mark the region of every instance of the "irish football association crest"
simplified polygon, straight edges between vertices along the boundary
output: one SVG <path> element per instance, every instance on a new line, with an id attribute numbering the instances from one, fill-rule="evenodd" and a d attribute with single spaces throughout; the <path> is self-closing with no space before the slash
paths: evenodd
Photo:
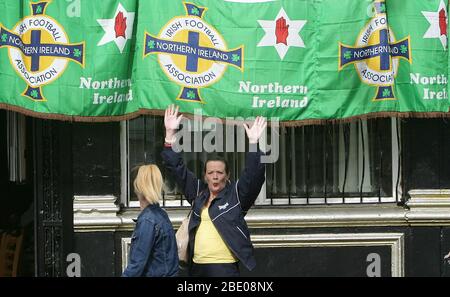
<path id="1" fill-rule="evenodd" d="M 384 0 L 379 0 L 373 4 L 375 13 L 371 20 L 368 22 L 359 35 L 354 46 L 339 44 L 339 72 L 349 64 L 354 64 L 357 72 L 360 78 L 364 83 L 377 87 L 374 101 L 396 100 L 393 87 L 395 78 L 398 72 L 399 60 L 403 59 L 411 63 L 411 59 L 410 36 L 406 37 L 401 40 L 397 41 L 392 30 L 388 25 L 386 10 L 386 4 Z"/>
<path id="2" fill-rule="evenodd" d="M 199 89 L 207 87 L 219 81 L 225 73 L 228 66 L 233 66 L 243 71 L 244 60 L 243 45 L 235 49 L 228 50 L 224 39 L 216 29 L 205 21 L 204 18 L 207 8 L 198 6 L 192 3 L 185 2 L 184 5 L 186 12 L 186 16 L 178 16 L 171 19 L 161 30 L 157 37 L 146 32 L 144 39 L 144 57 L 152 54 L 156 54 L 161 68 L 169 79 L 181 86 L 181 90 L 177 98 L 179 100 L 185 100 L 193 102 L 202 102 Z"/>
<path id="3" fill-rule="evenodd" d="M 63 27 L 54 19 L 45 12 L 51 0 L 38 2 L 30 3 L 31 11 L 31 15 L 24 18 L 16 24 L 12 30 L 8 30 L 0 24 L 0 48 L 4 47 L 8 48 L 9 59 L 12 66 L 20 77 L 24 80 L 27 86 L 22 95 L 36 101 L 46 101 L 42 91 L 42 86 L 47 85 L 54 81 L 63 74 L 68 63 L 72 61 L 84 67 L 84 57 L 85 47 L 84 42 L 73 44 L 69 42 L 69 39 Z"/>

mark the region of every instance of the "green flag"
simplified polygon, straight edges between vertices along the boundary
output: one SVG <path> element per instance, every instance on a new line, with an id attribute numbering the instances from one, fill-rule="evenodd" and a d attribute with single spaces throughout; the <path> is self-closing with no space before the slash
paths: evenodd
<path id="1" fill-rule="evenodd" d="M 41 117 L 94 121 L 117 120 L 133 117 L 143 113 L 161 113 L 170 104 L 178 104 L 182 112 L 190 114 L 201 108 L 203 115 L 219 118 L 262 116 L 277 118 L 287 124 L 320 123 L 325 121 L 377 116 L 447 116 L 449 109 L 447 82 L 448 78 L 448 0 L 412 1 L 358 0 L 192 0 L 153 0 L 49 1 L 0 1 L 0 107 L 19 111 Z"/>
<path id="2" fill-rule="evenodd" d="M 76 1 L 72 3 L 64 1 L 0 1 L 0 36 L 0 104 L 4 107 L 43 117 L 88 120 L 92 117 L 96 120 L 107 120 L 110 116 L 127 114 L 138 110 L 138 102 L 131 92 L 135 36 L 134 27 L 136 23 L 135 11 L 137 4 L 136 0 Z"/>

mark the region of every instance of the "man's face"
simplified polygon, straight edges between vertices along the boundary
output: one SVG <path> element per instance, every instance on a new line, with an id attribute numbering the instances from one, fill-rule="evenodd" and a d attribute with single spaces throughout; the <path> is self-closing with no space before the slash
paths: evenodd
<path id="1" fill-rule="evenodd" d="M 209 161 L 206 166 L 205 180 L 211 193 L 216 195 L 224 188 L 229 177 L 226 173 L 225 168 L 225 163 L 221 161 Z"/>

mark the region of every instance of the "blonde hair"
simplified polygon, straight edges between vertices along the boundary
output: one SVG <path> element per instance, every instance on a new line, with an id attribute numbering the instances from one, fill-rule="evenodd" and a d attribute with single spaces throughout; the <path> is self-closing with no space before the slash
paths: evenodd
<path id="1" fill-rule="evenodd" d="M 144 197 L 150 204 L 154 204 L 158 203 L 161 198 L 162 194 L 161 193 L 163 185 L 163 181 L 161 173 L 159 169 L 156 165 L 143 165 L 139 167 L 137 175 L 134 181 L 134 190 L 138 198 Z"/>

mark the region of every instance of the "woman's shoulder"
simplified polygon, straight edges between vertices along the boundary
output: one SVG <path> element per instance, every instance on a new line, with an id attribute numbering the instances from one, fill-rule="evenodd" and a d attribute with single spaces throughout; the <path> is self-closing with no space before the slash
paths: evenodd
<path id="1" fill-rule="evenodd" d="M 157 219 L 162 218 L 160 217 L 167 218 L 168 218 L 168 214 L 167 213 L 159 204 L 156 204 L 146 208 L 145 211 L 144 215 L 146 218 Z"/>
<path id="2" fill-rule="evenodd" d="M 151 224 L 153 225 L 157 228 L 161 228 L 166 229 L 167 226 L 168 227 L 172 228 L 172 224 L 169 217 L 167 213 L 163 208 L 159 207 L 157 208 L 153 208 L 150 210 L 146 212 L 142 219 L 146 221 L 148 223 L 146 224 Z"/>
<path id="3" fill-rule="evenodd" d="M 143 220 L 147 220 L 153 222 L 155 222 L 159 214 L 161 207 L 160 209 L 159 205 L 149 205 L 143 210 L 140 216 L 141 219 Z"/>

